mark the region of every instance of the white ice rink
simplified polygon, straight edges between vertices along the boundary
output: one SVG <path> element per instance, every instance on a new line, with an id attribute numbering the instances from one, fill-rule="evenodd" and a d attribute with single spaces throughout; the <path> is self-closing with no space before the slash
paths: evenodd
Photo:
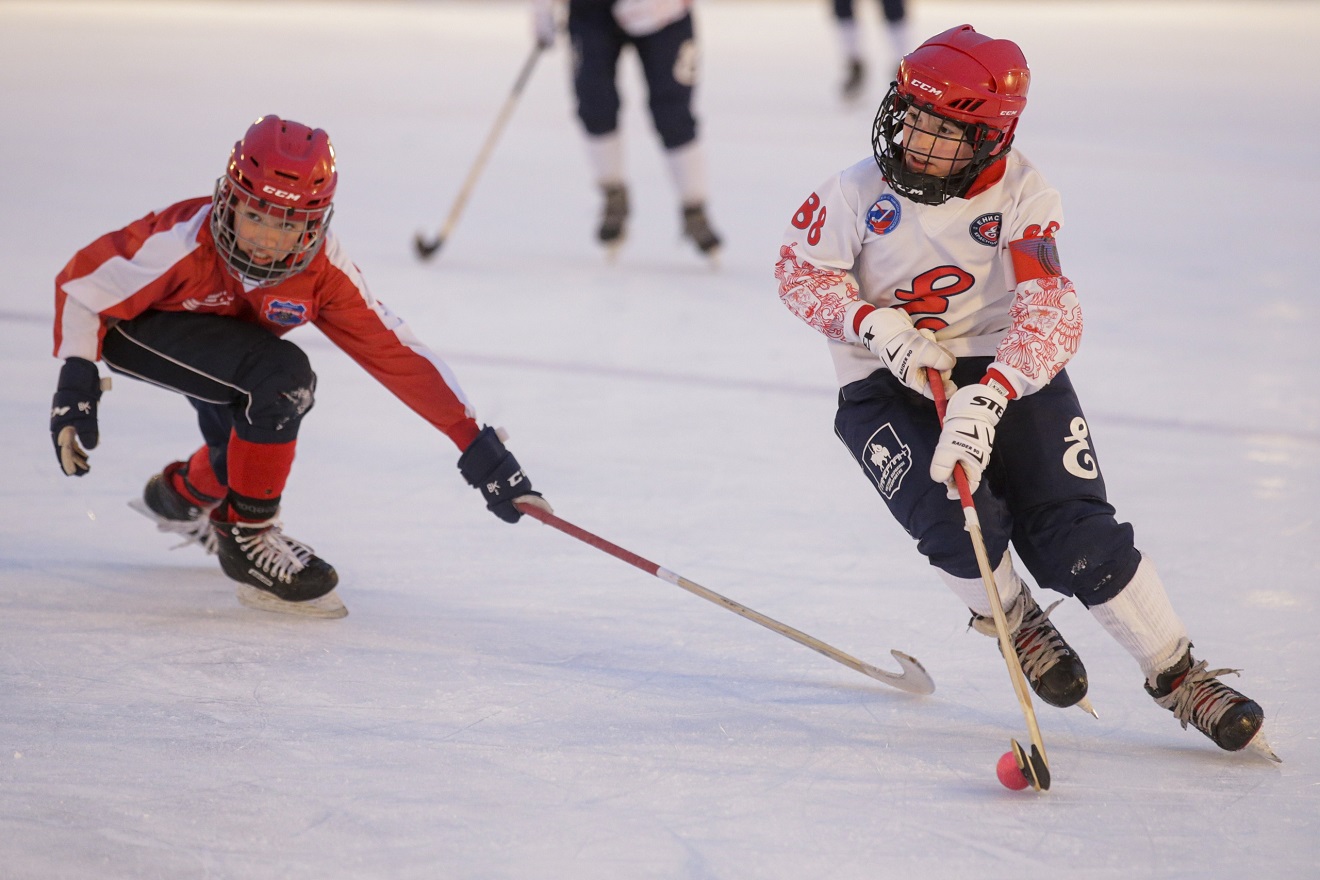
<path id="1" fill-rule="evenodd" d="M 710 271 L 678 236 L 678 211 L 631 57 L 623 72 L 634 220 L 627 248 L 608 266 L 592 240 L 597 204 L 569 94 L 565 45 L 543 58 L 452 237 L 430 265 L 412 256 L 412 235 L 439 229 L 532 44 L 525 2 L 40 2 L 0 2 L 0 863 L 3 880 L 241 878 L 872 880 L 1320 878 L 1320 650 L 1316 650 L 1320 479 L 1320 215 L 1320 5 L 1303 2 L 911 2 L 914 37 L 962 23 L 1021 43 L 1035 76 L 1018 143 L 1062 192 L 1068 216 L 1060 253 L 1086 308 L 1086 339 L 1072 367 L 1115 504 L 1161 572 L 1201 656 L 1263 705 L 1281 766 L 1220 751 L 1150 701 L 1134 663 L 1073 600 L 1053 617 L 1087 662 L 1098 719 L 1036 704 L 1055 779 L 1048 794 L 1008 793 L 995 780 L 994 761 L 1026 729 L 994 642 L 966 629 L 967 614 L 922 561 L 832 432 L 834 379 L 823 341 L 779 304 L 772 271 L 781 232 L 804 197 L 827 176 L 869 154 L 871 116 L 886 84 L 874 75 L 863 107 L 837 102 L 841 66 L 825 0 L 700 0 L 703 81 L 696 102 L 710 163 L 712 221 L 728 240 L 721 270 Z M 350 617 L 327 623 L 246 610 L 212 558 L 180 548 L 126 506 L 150 475 L 198 442 L 184 400 L 120 377 L 101 403 L 102 441 L 83 480 L 60 474 L 45 425 L 59 363 L 51 357 L 52 279 L 78 247 L 160 206 L 210 192 L 234 140 L 263 112 L 327 128 L 337 147 L 341 177 L 334 226 L 376 293 L 448 360 L 485 422 L 507 427 L 515 453 L 564 518 L 873 664 L 892 669 L 891 647 L 916 655 L 937 681 L 932 697 L 901 694 L 533 521 L 500 524 L 456 473 L 456 450 L 309 327 L 295 332 L 321 377 L 283 509 L 284 525 L 338 568 Z M 858 0 L 875 67 L 890 64 L 874 4 Z"/>

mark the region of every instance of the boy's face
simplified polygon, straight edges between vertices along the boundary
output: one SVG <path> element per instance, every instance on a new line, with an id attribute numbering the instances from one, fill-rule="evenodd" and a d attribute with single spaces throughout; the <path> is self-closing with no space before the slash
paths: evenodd
<path id="1" fill-rule="evenodd" d="M 298 251 L 307 231 L 306 220 L 286 218 L 284 210 L 277 208 L 265 208 L 246 202 L 241 197 L 234 209 L 233 229 L 237 245 L 254 265 L 269 266 L 289 258 Z"/>
<path id="2" fill-rule="evenodd" d="M 910 107 L 903 120 L 903 159 L 905 167 L 911 172 L 940 177 L 946 177 L 960 171 L 968 165 L 974 154 L 972 147 L 966 142 L 965 133 L 961 126 L 915 107 Z"/>

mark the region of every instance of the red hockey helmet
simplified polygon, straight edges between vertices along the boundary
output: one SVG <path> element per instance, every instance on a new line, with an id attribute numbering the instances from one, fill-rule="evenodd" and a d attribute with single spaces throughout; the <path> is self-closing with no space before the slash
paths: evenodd
<path id="1" fill-rule="evenodd" d="M 1015 43 L 978 34 L 970 25 L 961 25 L 929 39 L 901 61 L 897 79 L 879 108 L 873 130 L 873 148 L 877 163 L 892 187 L 910 200 L 937 205 L 967 193 L 979 176 L 1009 152 L 1017 122 L 1026 106 L 1030 75 L 1024 55 Z M 947 174 L 928 173 L 934 141 L 943 141 L 941 155 L 959 155 L 959 167 Z M 906 157 L 907 141 L 921 145 L 919 155 Z"/>
<path id="2" fill-rule="evenodd" d="M 332 211 L 332 201 L 337 184 L 334 149 L 325 131 L 271 115 L 259 117 L 232 149 L 225 175 L 217 181 L 211 216 L 211 228 L 218 251 L 230 273 L 246 284 L 268 287 L 304 269 L 321 248 Z"/>

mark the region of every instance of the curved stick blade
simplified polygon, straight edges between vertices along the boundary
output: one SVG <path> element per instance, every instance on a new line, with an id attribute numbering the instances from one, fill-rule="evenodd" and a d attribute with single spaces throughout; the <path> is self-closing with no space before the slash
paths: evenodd
<path id="1" fill-rule="evenodd" d="M 424 260 L 428 260 L 439 250 L 443 243 L 443 238 L 437 238 L 433 241 L 429 241 L 419 232 L 415 237 L 414 243 L 416 252 L 419 257 Z"/>
<path id="2" fill-rule="evenodd" d="M 909 693 L 921 695 L 928 695 L 934 692 L 935 688 L 933 680 L 918 660 L 912 656 L 896 650 L 891 650 L 890 653 L 899 664 L 903 671 L 897 674 L 886 671 L 867 663 L 861 663 L 860 671 L 872 678 Z"/>
<path id="3" fill-rule="evenodd" d="M 1047 763 L 1035 744 L 1032 745 L 1030 756 L 1014 738 L 1011 743 L 1013 753 L 1019 769 L 1035 791 L 1049 791 L 1051 781 L 1049 769 Z"/>

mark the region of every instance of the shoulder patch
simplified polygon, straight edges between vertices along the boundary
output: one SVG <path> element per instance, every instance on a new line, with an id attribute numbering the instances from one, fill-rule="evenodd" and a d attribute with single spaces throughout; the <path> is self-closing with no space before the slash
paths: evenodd
<path id="1" fill-rule="evenodd" d="M 875 202 L 868 211 L 866 219 L 869 230 L 876 235 L 882 236 L 891 232 L 898 226 L 901 219 L 901 207 L 896 197 L 890 194 L 886 193 Z"/>

